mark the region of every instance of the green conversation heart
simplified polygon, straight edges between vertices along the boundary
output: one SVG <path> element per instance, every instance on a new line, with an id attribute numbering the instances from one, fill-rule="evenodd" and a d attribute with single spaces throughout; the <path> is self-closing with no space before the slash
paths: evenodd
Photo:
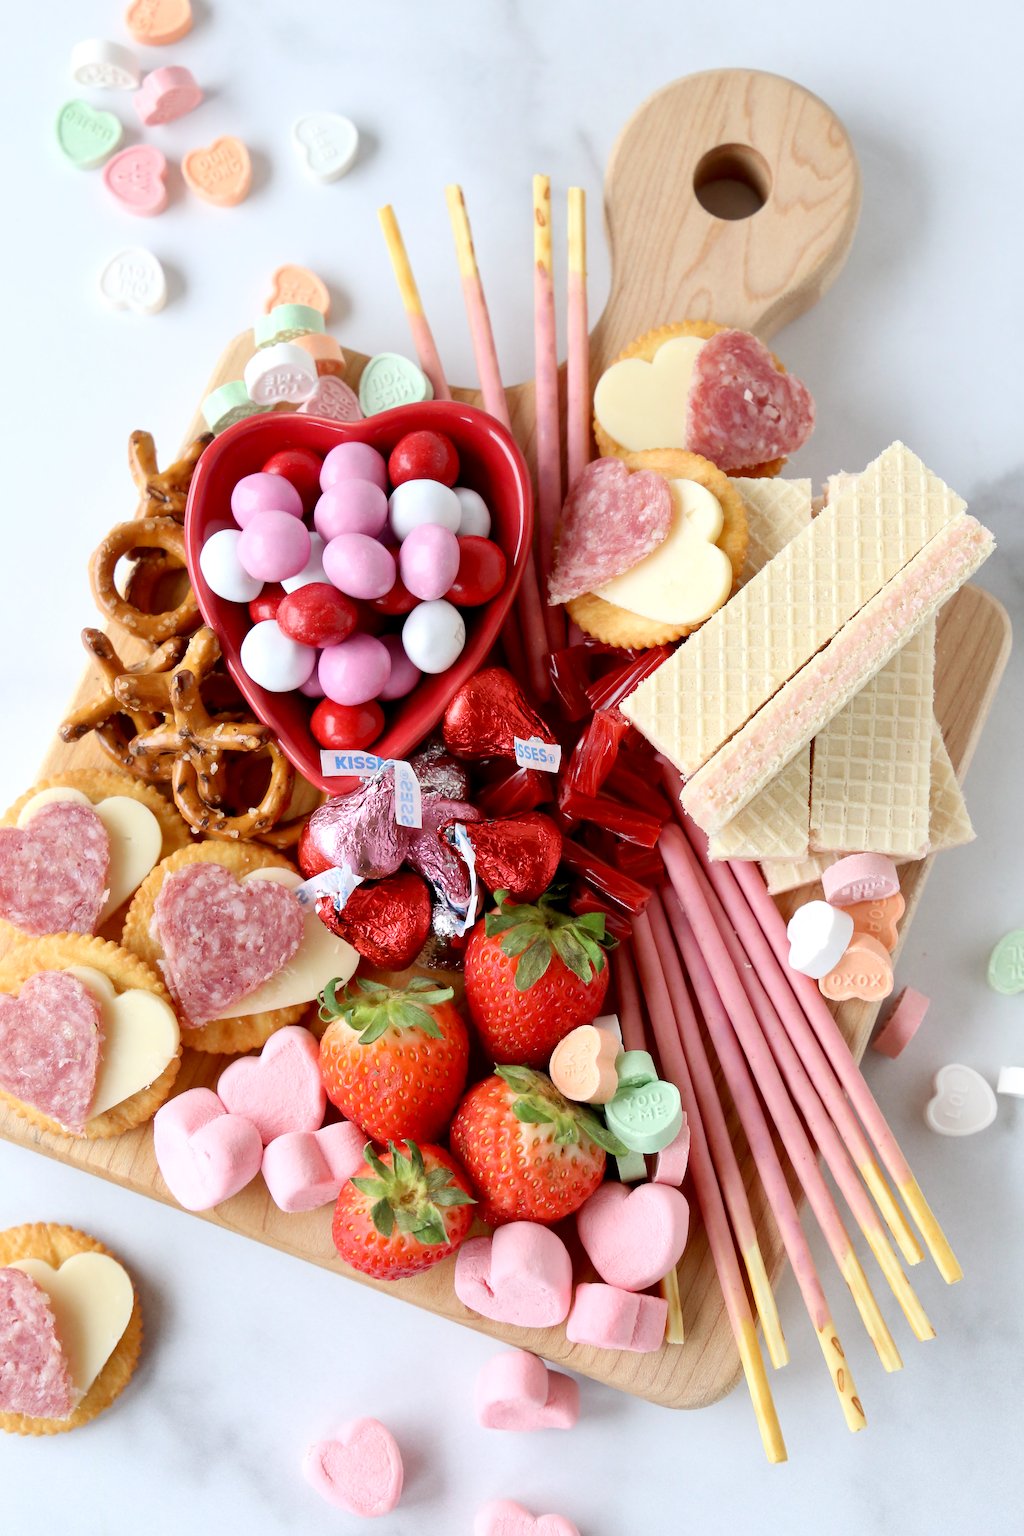
<path id="1" fill-rule="evenodd" d="M 640 1085 L 621 1088 L 605 1107 L 607 1128 L 628 1148 L 639 1153 L 653 1154 L 667 1147 L 682 1128 L 683 1117 L 679 1093 L 675 1085 L 659 1080 Z"/>
<path id="2" fill-rule="evenodd" d="M 615 1063 L 619 1089 L 642 1086 L 657 1079 L 657 1071 L 654 1061 L 648 1052 L 641 1050 L 620 1052 Z"/>
<path id="3" fill-rule="evenodd" d="M 322 313 L 311 306 L 300 304 L 283 304 L 273 307 L 269 314 L 257 318 L 254 324 L 254 339 L 257 349 L 312 333 L 325 333 L 325 322 Z"/>
<path id="4" fill-rule="evenodd" d="M 73 99 L 63 106 L 57 119 L 57 136 L 62 152 L 76 168 L 89 169 L 99 166 L 119 147 L 123 134 L 123 128 L 119 119 L 111 112 L 95 109 L 81 99 Z"/>
<path id="5" fill-rule="evenodd" d="M 1004 995 L 1011 996 L 1024 991 L 1024 930 L 1013 930 L 1002 937 L 993 950 L 989 960 L 988 973 L 989 985 L 996 991 Z"/>
<path id="6" fill-rule="evenodd" d="M 429 381 L 416 364 L 406 357 L 392 353 L 382 353 L 372 358 L 367 364 L 360 379 L 358 391 L 360 405 L 366 417 L 397 406 L 422 402 L 433 398 L 433 391 Z"/>
<path id="7" fill-rule="evenodd" d="M 220 386 L 207 396 L 202 405 L 202 412 L 209 430 L 217 434 L 239 421 L 253 415 L 265 413 L 272 408 L 268 405 L 262 405 L 252 401 L 243 380 L 232 380 Z"/>

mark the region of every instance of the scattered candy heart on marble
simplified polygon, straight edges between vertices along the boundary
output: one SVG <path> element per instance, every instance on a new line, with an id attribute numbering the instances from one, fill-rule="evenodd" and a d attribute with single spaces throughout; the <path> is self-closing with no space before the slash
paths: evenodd
<path id="1" fill-rule="evenodd" d="M 843 1001 L 854 998 L 867 1001 L 882 1000 L 892 992 L 894 981 L 891 957 L 885 945 L 869 935 L 855 932 L 842 957 L 819 981 L 819 988 L 823 995 L 833 1001 Z"/>
<path id="2" fill-rule="evenodd" d="M 513 1501 L 503 1499 L 490 1501 L 478 1510 L 474 1519 L 473 1536 L 581 1536 L 578 1528 L 562 1516 L 553 1513 L 535 1517 L 521 1505 Z"/>
<path id="3" fill-rule="evenodd" d="M 931 1129 L 946 1136 L 969 1136 L 985 1130 L 996 1118 L 998 1107 L 996 1096 L 988 1082 L 974 1069 L 962 1064 L 947 1064 L 937 1072 L 934 1082 L 936 1093 L 925 1108 L 925 1121 Z"/>
<path id="4" fill-rule="evenodd" d="M 1024 930 L 1013 930 L 1002 937 L 992 951 L 988 966 L 988 983 L 993 989 L 1003 995 L 1012 996 L 1024 991 Z"/>
<path id="5" fill-rule="evenodd" d="M 664 1183 L 645 1183 L 632 1188 L 607 1181 L 594 1192 L 577 1213 L 577 1231 L 586 1253 L 604 1281 L 623 1290 L 642 1291 L 656 1283 L 677 1266 L 687 1243 L 689 1220 L 689 1204 L 678 1189 Z"/>
<path id="6" fill-rule="evenodd" d="M 787 926 L 787 937 L 790 945 L 789 964 L 791 968 L 814 979 L 822 978 L 835 967 L 845 952 L 854 932 L 853 920 L 846 911 L 819 900 L 805 903 L 795 911 Z"/>
<path id="7" fill-rule="evenodd" d="M 125 14 L 125 24 L 136 41 L 147 46 L 165 46 L 180 40 L 191 30 L 193 20 L 190 0 L 132 0 Z"/>
<path id="8" fill-rule="evenodd" d="M 57 119 L 57 134 L 60 148 L 70 163 L 80 169 L 91 169 L 100 165 L 118 148 L 123 136 L 123 127 L 119 119 L 111 112 L 96 109 L 82 100 L 71 100 L 62 107 Z"/>
<path id="9" fill-rule="evenodd" d="M 162 125 L 178 119 L 198 107 L 203 102 L 203 93 L 189 70 L 182 66 L 163 66 L 146 74 L 139 89 L 133 96 L 133 104 L 142 123 L 148 126 Z"/>
<path id="10" fill-rule="evenodd" d="M 165 181 L 168 165 L 165 156 L 153 146 L 139 145 L 120 150 L 106 165 L 103 172 L 103 182 L 125 210 L 136 215 L 146 217 L 158 215 L 167 207 L 168 195 Z"/>
<path id="11" fill-rule="evenodd" d="M 243 142 L 234 136 L 220 136 L 208 147 L 192 150 L 183 157 L 181 164 L 182 173 L 187 185 L 203 200 L 216 206 L 225 207 L 235 206 L 244 200 L 250 190 L 252 169 L 249 151 Z"/>
<path id="12" fill-rule="evenodd" d="M 371 1418 L 363 1418 L 344 1424 L 335 1437 L 320 1441 L 309 1447 L 303 1461 L 303 1472 L 308 1482 L 326 1501 L 355 1515 L 367 1518 L 387 1514 L 397 1506 L 402 1492 L 404 1474 L 401 1454 L 395 1439 L 383 1424 Z"/>
<path id="13" fill-rule="evenodd" d="M 76 44 L 71 53 L 71 74 L 76 83 L 94 88 L 133 91 L 138 87 L 141 73 L 136 58 L 128 48 L 110 41 L 98 39 L 89 39 Z"/>
<path id="14" fill-rule="evenodd" d="M 153 1145 L 158 1167 L 171 1194 L 184 1209 L 198 1211 L 210 1209 L 240 1192 L 260 1170 L 263 1157 L 263 1144 L 257 1127 L 241 1116 L 228 1114 L 216 1093 L 206 1088 L 192 1088 L 176 1096 L 158 1110 L 153 1122 Z"/>
<path id="15" fill-rule="evenodd" d="M 366 417 L 404 405 L 420 404 L 433 398 L 433 390 L 428 378 L 413 361 L 399 354 L 382 353 L 370 358 L 360 377 L 358 391 L 359 404 Z"/>
<path id="16" fill-rule="evenodd" d="M 310 176 L 323 183 L 334 181 L 346 173 L 354 162 L 358 151 L 359 135 L 355 126 L 348 118 L 332 112 L 314 112 L 298 119 L 293 125 L 292 136 L 301 164 Z"/>
<path id="17" fill-rule="evenodd" d="M 243 1057 L 229 1064 L 220 1075 L 216 1091 L 227 1112 L 248 1118 L 256 1127 L 265 1145 L 278 1137 L 295 1132 L 315 1132 L 321 1127 L 327 1103 L 319 1066 L 319 1042 L 306 1028 L 296 1025 L 277 1030 L 266 1042 L 258 1056 Z"/>
<path id="18" fill-rule="evenodd" d="M 100 276 L 99 285 L 101 296 L 115 309 L 150 315 L 157 313 L 164 307 L 167 297 L 166 277 L 161 263 L 151 252 L 142 247 L 130 247 L 117 252 L 107 263 Z"/>
<path id="19" fill-rule="evenodd" d="M 474 1397 L 477 1420 L 483 1427 L 506 1431 L 527 1432 L 549 1428 L 567 1429 L 575 1426 L 579 1413 L 579 1386 L 571 1377 L 549 1370 L 540 1358 L 524 1350 L 506 1350 L 490 1358 L 481 1369 L 476 1380 Z"/>
<path id="20" fill-rule="evenodd" d="M 619 1049 L 618 1041 L 613 1032 L 582 1024 L 574 1029 L 559 1042 L 551 1056 L 548 1071 L 552 1081 L 565 1097 L 577 1102 L 605 1104 L 614 1096 L 619 1084 L 616 1066 Z"/>
<path id="21" fill-rule="evenodd" d="M 280 305 L 302 305 L 317 309 L 326 319 L 330 308 L 330 296 L 327 286 L 316 273 L 298 264 L 287 263 L 277 267 L 272 275 L 270 292 L 264 304 L 264 312 L 269 315 L 274 308 Z"/>

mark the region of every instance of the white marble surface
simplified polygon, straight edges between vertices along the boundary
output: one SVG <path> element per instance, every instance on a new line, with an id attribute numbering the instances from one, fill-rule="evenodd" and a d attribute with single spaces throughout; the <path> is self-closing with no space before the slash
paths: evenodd
<path id="1" fill-rule="evenodd" d="M 0 621 L 4 734 L 0 796 L 5 804 L 28 784 L 79 669 L 78 629 L 92 618 L 84 564 L 100 532 L 134 505 L 124 461 L 127 432 L 145 425 L 168 453 L 222 343 L 259 310 L 270 271 L 283 260 L 306 261 L 331 281 L 341 339 L 371 351 L 408 346 L 373 212 L 384 200 L 396 203 L 451 376 L 473 377 L 441 193 L 448 179 L 465 184 L 507 378 L 530 372 L 528 205 L 531 172 L 586 185 L 597 208 L 603 165 L 620 124 L 651 89 L 686 71 L 738 63 L 789 74 L 822 95 L 849 125 L 865 172 L 863 221 L 848 268 L 827 298 L 779 339 L 780 351 L 818 396 L 821 427 L 794 469 L 815 475 L 860 465 L 898 434 L 967 497 L 1002 545 L 981 578 L 1021 619 L 1024 564 L 1021 530 L 1019 93 L 1020 9 L 1008 3 L 811 4 L 685 6 L 652 0 L 350 5 L 193 0 L 201 22 L 188 40 L 146 61 L 188 63 L 211 97 L 199 114 L 151 135 L 173 153 L 237 130 L 254 149 L 256 190 L 244 206 L 228 213 L 195 204 L 176 185 L 168 214 L 148 225 L 119 214 L 93 174 L 60 164 L 50 124 L 71 89 L 65 61 L 81 35 L 120 36 L 119 3 L 56 0 L 8 19 L 2 164 L 8 216 L 2 245 L 5 579 Z M 704 1412 L 678 1416 L 584 1383 L 582 1424 L 571 1436 L 522 1439 L 478 1430 L 470 1406 L 473 1377 L 489 1342 L 28 1152 L 0 1145 L 0 1227 L 38 1218 L 77 1223 L 110 1243 L 137 1275 L 146 1314 L 146 1353 L 129 1393 L 89 1430 L 49 1442 L 0 1437 L 0 1529 L 117 1533 L 354 1531 L 359 1524 L 321 1504 L 297 1475 L 302 1448 L 350 1414 L 378 1414 L 407 1451 L 408 1496 L 379 1527 L 396 1536 L 461 1536 L 484 1498 L 505 1495 L 573 1517 L 585 1536 L 672 1536 L 681 1529 L 815 1536 L 1000 1536 L 1020 1528 L 1021 1192 L 1024 1169 L 1024 1106 L 1005 1099 L 990 1131 L 960 1143 L 931 1136 L 921 1119 L 934 1069 L 959 1058 L 993 1078 L 1000 1064 L 1024 1061 L 1021 1001 L 997 998 L 984 985 L 985 956 L 997 936 L 1024 921 L 1020 785 L 1022 661 L 1013 660 L 968 782 L 978 842 L 939 861 L 899 967 L 900 979 L 932 994 L 933 1013 L 904 1060 L 869 1059 L 866 1072 L 964 1261 L 965 1283 L 948 1291 L 926 1264 L 913 1275 L 939 1332 L 927 1347 L 896 1326 L 907 1369 L 884 1377 L 847 1306 L 836 1307 L 871 1425 L 856 1439 L 846 1434 L 788 1277 L 780 1292 L 794 1360 L 773 1382 L 792 1460 L 767 1468 L 743 1391 Z M 287 140 L 292 118 L 315 107 L 343 110 L 364 130 L 364 153 L 349 177 L 326 189 L 303 180 Z M 96 298 L 95 274 L 116 247 L 149 242 L 171 271 L 174 301 L 154 320 L 107 313 Z M 598 312 L 609 278 L 594 229 L 592 306 Z M 841 1288 L 821 1255 L 830 1293 Z"/>

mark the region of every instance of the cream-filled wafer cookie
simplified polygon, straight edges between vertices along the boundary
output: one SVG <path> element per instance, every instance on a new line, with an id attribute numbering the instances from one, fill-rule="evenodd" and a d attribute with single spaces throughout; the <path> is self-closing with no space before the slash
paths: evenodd
<path id="1" fill-rule="evenodd" d="M 808 851 L 811 769 L 811 748 L 809 743 L 740 813 L 709 839 L 709 856 L 713 859 L 730 859 L 803 858 Z"/>

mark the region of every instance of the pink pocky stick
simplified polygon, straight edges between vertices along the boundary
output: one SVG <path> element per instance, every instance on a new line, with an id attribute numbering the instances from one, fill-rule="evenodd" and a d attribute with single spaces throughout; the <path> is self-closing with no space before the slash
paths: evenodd
<path id="1" fill-rule="evenodd" d="M 552 268 L 551 204 L 550 178 L 538 175 L 533 177 L 535 392 L 537 507 L 536 545 L 541 593 L 549 651 L 564 648 L 566 632 L 562 608 L 547 603 L 548 578 L 552 561 L 554 541 L 562 500 L 559 388 L 555 302 Z"/>

